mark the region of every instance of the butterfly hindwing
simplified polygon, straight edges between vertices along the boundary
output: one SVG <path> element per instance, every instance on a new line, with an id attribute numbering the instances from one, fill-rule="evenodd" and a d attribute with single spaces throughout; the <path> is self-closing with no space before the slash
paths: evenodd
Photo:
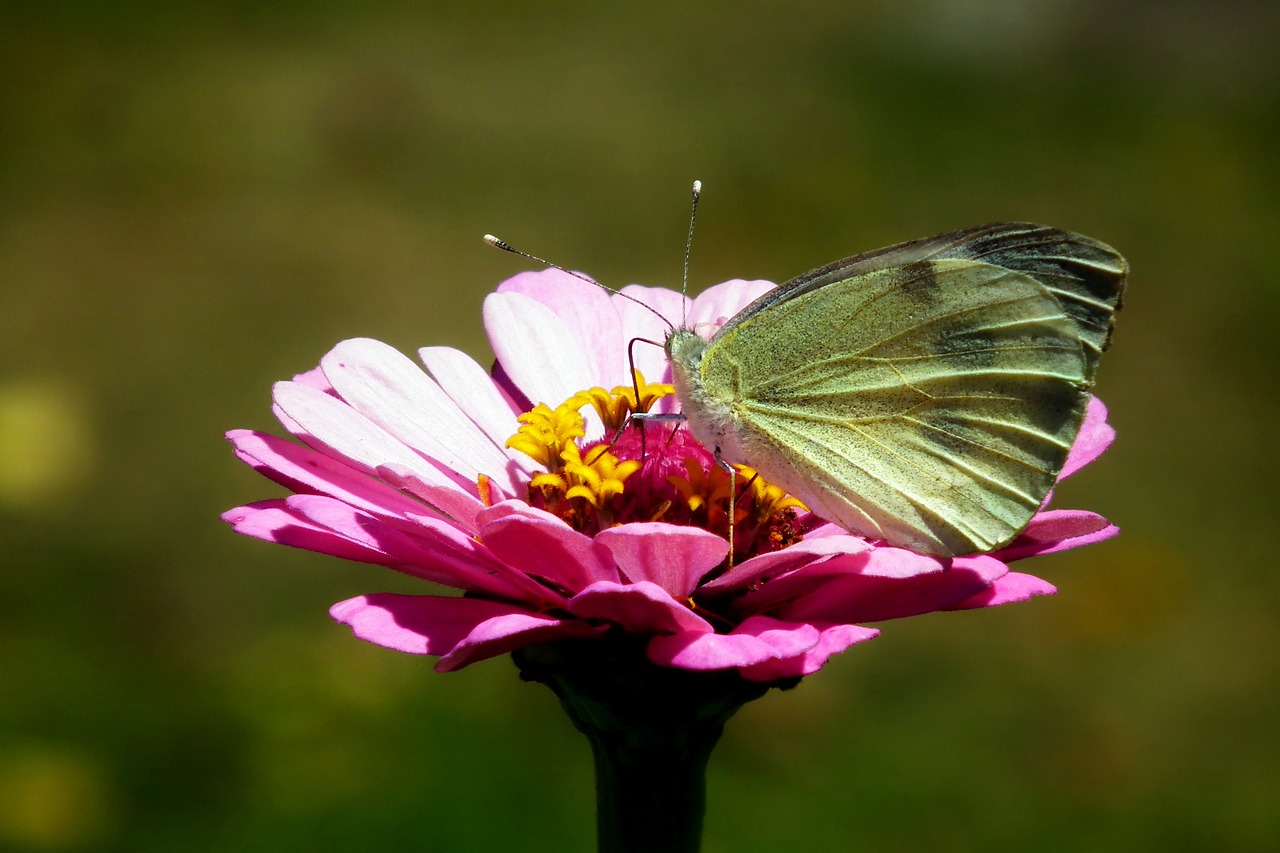
<path id="1" fill-rule="evenodd" d="M 748 462 L 823 516 L 859 533 L 929 553 L 954 555 L 992 550 L 1010 541 L 1027 523 L 1053 485 L 1082 420 L 1097 357 L 1112 319 L 1101 307 L 1086 315 L 1063 294 L 1106 289 L 1112 296 L 1086 304 L 1118 304 L 1124 261 L 1106 257 L 1102 244 L 1052 229 L 1010 225 L 958 232 L 850 259 L 843 270 L 833 264 L 783 285 L 740 313 L 710 342 L 700 368 L 705 394 L 733 411 L 734 426 L 723 447 L 727 459 Z M 1071 283 L 1089 280 L 1083 270 L 1112 270 L 1116 281 L 1107 287 Z M 1066 263 L 1074 239 L 1083 247 L 1079 264 Z M 1030 273 L 1048 267 L 1072 272 L 1045 273 L 1049 284 Z M 1029 233 L 1043 253 L 1028 252 Z M 1009 245 L 1000 245 L 999 233 L 1009 235 Z"/>

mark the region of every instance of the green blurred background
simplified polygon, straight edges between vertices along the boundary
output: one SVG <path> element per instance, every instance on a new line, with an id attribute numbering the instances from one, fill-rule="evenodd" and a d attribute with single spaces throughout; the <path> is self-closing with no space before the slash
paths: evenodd
<path id="1" fill-rule="evenodd" d="M 1059 504 L 1103 511 L 1125 530 L 1109 544 L 1035 561 L 1062 594 L 1012 608 L 901 621 L 792 691 L 755 702 L 733 721 L 712 765 L 706 850 L 1272 850 L 1280 846 L 1280 582 L 1275 568 L 1280 188 L 1280 18 L 1273 3 L 1010 2 L 420 4 L 416 3 L 56 2 L 0 12 L 0 596 L 0 848 L 31 851 L 588 850 L 594 837 L 589 753 L 544 687 L 522 684 L 505 658 L 441 676 L 425 660 L 361 644 L 325 616 L 330 602 L 365 592 L 417 588 L 387 571 L 237 538 L 216 518 L 225 508 L 280 493 L 236 462 L 220 434 L 233 426 L 277 429 L 269 412 L 270 383 L 310 367 L 340 338 L 371 335 L 404 349 L 446 343 L 488 359 L 479 313 L 482 296 L 522 264 L 481 244 L 486 230 L 614 283 L 678 284 L 690 180 L 706 184 L 692 271 L 695 289 L 730 277 L 782 279 L 851 252 L 1003 217 L 1042 220 L 1105 239 L 1130 257 L 1133 289 L 1098 385 L 1120 435 L 1111 453 L 1060 491 Z"/>

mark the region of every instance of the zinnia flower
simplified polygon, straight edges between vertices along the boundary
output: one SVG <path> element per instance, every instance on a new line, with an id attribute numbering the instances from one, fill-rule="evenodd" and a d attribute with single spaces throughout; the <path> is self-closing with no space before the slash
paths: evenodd
<path id="1" fill-rule="evenodd" d="M 643 344 L 632 347 L 639 376 L 634 387 L 626 346 L 633 337 L 661 341 L 668 330 L 643 307 L 557 270 L 516 275 L 486 299 L 483 318 L 497 362 L 490 373 L 458 350 L 433 346 L 419 351 L 422 367 L 387 345 L 369 339 L 344 340 L 322 359 L 319 368 L 274 386 L 274 414 L 299 443 L 252 430 L 228 432 L 238 457 L 294 494 L 237 508 L 223 515 L 239 533 L 384 567 L 462 591 L 462 595 L 369 594 L 338 603 L 329 612 L 362 639 L 404 652 L 440 656 L 435 668 L 444 672 L 536 643 L 624 633 L 643 642 L 647 659 L 660 666 L 697 671 L 736 671 L 748 681 L 769 682 L 812 674 L 832 655 L 879 634 L 865 624 L 936 611 L 990 607 L 1056 591 L 1046 580 L 1009 569 L 1013 561 L 1107 539 L 1118 529 L 1096 513 L 1043 509 L 1013 543 L 991 554 L 939 559 L 865 540 L 817 518 L 779 489 L 744 471 L 737 479 L 731 559 L 729 553 L 729 478 L 679 424 L 628 421 L 634 411 L 672 411 L 671 387 L 647 380 L 670 378 L 662 350 Z M 622 291 L 670 318 L 686 317 L 695 328 L 715 327 L 774 285 L 735 279 L 688 301 L 671 290 L 630 286 Z M 1097 457 L 1114 439 L 1103 405 L 1095 399 L 1061 475 L 1066 477 Z"/>

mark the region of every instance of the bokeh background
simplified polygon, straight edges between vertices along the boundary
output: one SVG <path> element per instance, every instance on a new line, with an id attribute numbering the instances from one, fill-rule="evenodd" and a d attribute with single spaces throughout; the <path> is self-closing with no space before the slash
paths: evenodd
<path id="1" fill-rule="evenodd" d="M 589 850 L 594 836 L 589 752 L 543 687 L 520 683 L 506 658 L 440 676 L 424 660 L 361 644 L 325 616 L 330 602 L 368 591 L 416 589 L 390 572 L 234 537 L 217 514 L 279 491 L 235 462 L 220 433 L 231 427 L 271 428 L 269 385 L 311 367 L 336 340 L 371 335 L 404 349 L 443 343 L 489 358 L 478 314 L 484 293 L 525 265 L 480 243 L 486 230 L 614 283 L 678 284 L 690 180 L 706 184 L 692 271 L 695 289 L 733 276 L 779 280 L 852 252 L 998 218 L 1032 218 L 1081 231 L 1117 245 L 1132 261 L 1131 295 L 1098 385 L 1120 435 L 1110 454 L 1059 491 L 1059 504 L 1103 511 L 1125 530 L 1108 544 L 1036 561 L 1062 593 L 1014 608 L 899 621 L 791 692 L 770 694 L 735 717 L 712 763 L 706 850 L 1273 850 L 1280 846 L 1280 581 L 1276 565 L 1280 175 L 1280 15 L 1266 2 L 928 2 L 460 4 L 68 0 L 0 11 L 0 849 L 26 851 Z"/>

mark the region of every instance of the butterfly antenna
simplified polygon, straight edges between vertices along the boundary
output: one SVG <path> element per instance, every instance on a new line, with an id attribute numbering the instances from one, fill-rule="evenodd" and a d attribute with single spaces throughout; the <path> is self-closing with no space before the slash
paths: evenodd
<path id="1" fill-rule="evenodd" d="M 685 315 L 681 317 L 682 327 L 687 326 L 687 297 L 691 251 L 692 242 L 700 199 L 702 185 L 700 180 L 694 180 L 692 188 L 691 211 L 684 255 L 682 285 L 682 296 L 686 297 L 685 306 L 682 310 Z"/>

